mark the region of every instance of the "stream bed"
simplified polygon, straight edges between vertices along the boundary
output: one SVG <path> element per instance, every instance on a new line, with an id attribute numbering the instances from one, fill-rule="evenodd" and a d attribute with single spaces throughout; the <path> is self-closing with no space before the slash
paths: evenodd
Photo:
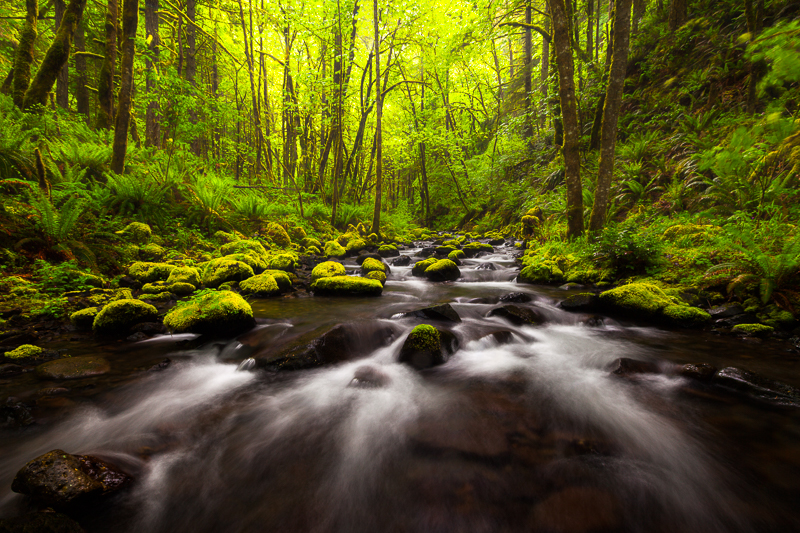
<path id="1" fill-rule="evenodd" d="M 556 304 L 570 293 L 556 288 L 517 284 L 513 248 L 500 246 L 491 254 L 463 261 L 457 282 L 432 283 L 411 276 L 411 267 L 393 266 L 381 298 L 296 297 L 253 301 L 257 328 L 234 339 L 205 341 L 194 335 L 160 336 L 133 344 L 66 343 L 71 355 L 102 354 L 112 365 L 109 374 L 66 382 L 42 382 L 31 373 L 0 381 L 0 392 L 34 405 L 35 426 L 0 429 L 0 516 L 14 516 L 26 512 L 28 501 L 9 490 L 15 473 L 28 461 L 53 449 L 105 458 L 135 477 L 131 487 L 76 518 L 88 532 L 643 532 L 800 532 L 800 409 L 759 402 L 723 388 L 683 377 L 669 369 L 689 362 L 742 368 L 800 388 L 799 357 L 775 341 L 747 341 L 700 331 L 664 329 L 607 317 L 566 312 Z M 262 368 L 263 353 L 337 324 L 348 324 L 349 345 L 358 347 L 359 358 L 313 369 L 275 372 Z M 421 372 L 397 361 L 400 349 L 411 328 L 428 322 L 452 331 L 460 346 L 445 364 Z M 516 325 L 499 316 L 486 316 L 509 294 L 547 319 L 544 325 Z M 448 302 L 461 321 L 443 324 L 400 314 Z M 608 370 L 619 357 L 651 362 L 664 371 L 618 375 Z M 358 266 L 349 258 L 345 267 L 354 271 Z"/>

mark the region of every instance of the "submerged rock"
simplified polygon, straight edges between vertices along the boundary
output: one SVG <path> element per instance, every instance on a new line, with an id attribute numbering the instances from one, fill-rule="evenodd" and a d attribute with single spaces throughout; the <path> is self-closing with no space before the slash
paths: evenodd
<path id="1" fill-rule="evenodd" d="M 36 367 L 36 375 L 41 379 L 53 379 L 57 380 L 72 379 L 76 379 L 104 374 L 110 371 L 111 367 L 107 360 L 98 356 L 81 356 L 79 357 L 68 357 L 42 364 Z"/>
<path id="2" fill-rule="evenodd" d="M 678 368 L 678 374 L 679 374 L 685 377 L 703 381 L 707 381 L 711 380 L 717 370 L 714 366 L 704 363 L 700 363 L 698 364 L 687 364 L 683 365 Z"/>
<path id="3" fill-rule="evenodd" d="M 637 360 L 629 358 L 617 358 L 610 366 L 611 373 L 621 376 L 626 376 L 634 374 L 655 373 L 659 373 L 660 371 L 658 365 L 652 362 Z"/>
<path id="4" fill-rule="evenodd" d="M 713 377 L 713 383 L 742 393 L 749 397 L 775 405 L 800 407 L 800 390 L 791 386 L 736 367 L 727 367 L 716 373 Z"/>
<path id="5" fill-rule="evenodd" d="M 380 296 L 383 290 L 383 286 L 380 281 L 360 277 L 350 276 L 337 276 L 335 277 L 328 277 L 319 279 L 311 284 L 310 290 L 316 295 L 325 296 Z"/>
<path id="6" fill-rule="evenodd" d="M 504 305 L 504 306 L 490 310 L 487 316 L 499 316 L 506 319 L 514 324 L 521 325 L 525 324 L 536 325 L 542 324 L 544 321 L 544 317 L 538 312 L 529 308 L 512 305 Z"/>
<path id="7" fill-rule="evenodd" d="M 598 298 L 595 294 L 589 293 L 581 293 L 577 294 L 573 294 L 562 301 L 557 305 L 561 308 L 570 311 L 588 312 L 594 310 L 597 306 Z"/>
<path id="8" fill-rule="evenodd" d="M 405 255 L 401 255 L 393 260 L 392 263 L 393 266 L 407 266 L 410 264 L 411 260 L 410 256 Z"/>
<path id="9" fill-rule="evenodd" d="M 14 492 L 28 495 L 45 505 L 61 509 L 71 507 L 77 504 L 86 503 L 94 498 L 114 492 L 128 485 L 133 480 L 130 476 L 117 467 L 96 457 L 69 454 L 61 450 L 56 449 L 34 459 L 28 463 L 16 474 L 11 487 Z"/>
<path id="10" fill-rule="evenodd" d="M 496 266 L 492 263 L 491 262 L 487 262 L 485 263 L 480 264 L 474 269 L 479 271 L 481 270 L 492 271 L 493 271 L 497 270 Z"/>
<path id="11" fill-rule="evenodd" d="M 353 378 L 348 385 L 348 387 L 365 389 L 380 388 L 385 386 L 391 382 L 391 378 L 385 373 L 371 366 L 363 366 L 356 369 Z"/>
<path id="12" fill-rule="evenodd" d="M 499 297 L 499 301 L 506 303 L 524 303 L 531 302 L 532 298 L 529 294 L 521 292 L 511 292 L 513 293 L 508 293 Z"/>
<path id="13" fill-rule="evenodd" d="M 447 322 L 461 322 L 461 319 L 456 311 L 452 307 L 449 303 L 428 307 L 413 311 L 406 312 L 401 314 L 401 318 L 409 318 L 413 317 L 440 321 Z"/>
<path id="14" fill-rule="evenodd" d="M 76 522 L 66 515 L 48 510 L 39 512 L 29 513 L 20 517 L 4 519 L 0 520 L 0 533 L 85 533 L 85 530 Z"/>
<path id="15" fill-rule="evenodd" d="M 158 310 L 151 305 L 136 299 L 121 299 L 108 304 L 97 314 L 93 322 L 92 329 L 96 334 L 103 336 L 126 336 L 129 332 L 131 327 L 138 323 L 152 321 L 158 317 Z"/>
<path id="16" fill-rule="evenodd" d="M 232 291 L 217 291 L 197 297 L 178 307 L 173 308 L 164 318 L 164 325 L 175 333 L 191 332 L 204 334 L 235 335 L 255 326 L 252 308 L 242 297 Z"/>

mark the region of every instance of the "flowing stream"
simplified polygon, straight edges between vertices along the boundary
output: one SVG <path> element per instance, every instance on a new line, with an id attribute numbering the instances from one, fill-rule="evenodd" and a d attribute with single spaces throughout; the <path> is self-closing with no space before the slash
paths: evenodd
<path id="1" fill-rule="evenodd" d="M 644 532 L 800 532 L 800 412 L 761 404 L 669 372 L 622 377 L 609 373 L 610 364 L 620 356 L 656 363 L 665 369 L 688 362 L 742 367 L 796 386 L 800 385 L 798 357 L 771 343 L 751 344 L 702 332 L 674 331 L 563 311 L 555 305 L 569 293 L 564 290 L 515 284 L 514 248 L 500 247 L 492 254 L 462 261 L 460 281 L 436 284 L 411 277 L 410 267 L 393 267 L 381 298 L 286 298 L 254 301 L 258 327 L 236 339 L 198 344 L 194 336 L 162 336 L 131 345 L 68 346 L 73 355 L 102 352 L 112 365 L 111 374 L 69 382 L 40 382 L 30 374 L 0 382 L 6 395 L 37 399 L 37 426 L 0 432 L 0 513 L 12 516 L 25 510 L 24 498 L 9 491 L 12 478 L 25 462 L 52 449 L 101 456 L 135 476 L 132 488 L 113 497 L 104 508 L 78 518 L 88 532 Z M 356 342 L 367 342 L 377 324 L 392 333 L 387 345 L 364 347 L 365 357 L 315 369 L 273 373 L 241 363 L 278 343 L 339 323 L 354 323 Z M 406 335 L 422 319 L 397 317 L 401 312 L 449 302 L 463 321 L 447 326 L 460 341 L 460 347 L 445 365 L 421 372 L 396 361 Z M 487 314 L 504 294 L 524 291 L 533 301 L 516 305 L 535 308 L 548 319 L 545 326 L 520 326 Z M 378 380 L 359 387 L 353 376 L 366 368 Z M 167 357 L 172 363 L 162 371 L 146 371 Z M 70 389 L 60 394 L 42 393 L 53 386 Z"/>

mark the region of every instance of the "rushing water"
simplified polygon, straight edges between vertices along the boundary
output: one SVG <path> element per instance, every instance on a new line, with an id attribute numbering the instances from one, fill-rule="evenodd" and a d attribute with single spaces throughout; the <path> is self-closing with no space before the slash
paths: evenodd
<path id="1" fill-rule="evenodd" d="M 513 257 L 502 247 L 495 254 L 465 261 L 459 282 L 434 284 L 410 277 L 410 267 L 394 267 L 381 299 L 295 298 L 255 301 L 258 329 L 228 342 L 181 348 L 192 336 L 160 337 L 122 348 L 71 347 L 73 354 L 103 349 L 114 370 L 106 376 L 67 383 L 42 383 L 27 375 L 0 383 L 6 393 L 32 399 L 47 387 L 70 387 L 61 395 L 40 397 L 36 427 L 0 433 L 0 508 L 6 516 L 20 513 L 25 501 L 8 489 L 15 473 L 27 461 L 54 448 L 104 457 L 135 475 L 135 484 L 95 513 L 78 517 L 87 531 L 108 532 L 379 532 L 776 532 L 800 531 L 800 416 L 796 410 L 768 408 L 667 372 L 624 378 L 609 374 L 608 365 L 621 356 L 662 364 L 700 362 L 744 367 L 798 385 L 796 357 L 768 344 L 751 345 L 702 333 L 675 332 L 564 312 L 555 305 L 566 293 L 557 289 L 516 285 Z M 253 368 L 249 358 L 275 343 L 307 334 L 324 325 L 350 322 L 365 330 L 379 323 L 395 333 L 388 345 L 369 350 L 364 358 L 318 369 L 275 374 Z M 462 345 L 445 365 L 421 373 L 396 361 L 403 339 L 419 319 L 398 318 L 398 313 L 449 301 L 463 320 L 451 328 Z M 513 326 L 500 317 L 485 317 L 500 296 L 515 291 L 525 291 L 548 321 L 546 326 Z M 366 367 L 381 380 L 381 386 L 356 387 L 352 378 Z M 161 372 L 144 371 L 168 356 L 173 363 Z M 502 343 L 487 333 L 510 330 L 512 342 Z"/>

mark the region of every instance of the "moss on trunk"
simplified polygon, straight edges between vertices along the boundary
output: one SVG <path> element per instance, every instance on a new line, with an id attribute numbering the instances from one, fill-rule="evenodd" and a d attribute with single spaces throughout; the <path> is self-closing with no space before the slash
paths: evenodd
<path id="1" fill-rule="evenodd" d="M 131 104 L 133 81 L 133 67 L 135 51 L 135 39 L 138 23 L 138 16 L 139 0 L 124 0 L 123 9 L 123 31 L 124 37 L 122 51 L 123 49 L 121 82 L 118 106 L 115 123 L 115 131 L 113 149 L 112 170 L 118 174 L 122 174 L 124 170 L 124 163 L 127 147 L 128 132 L 131 119 Z"/>
<path id="2" fill-rule="evenodd" d="M 14 61 L 13 68 L 12 88 L 11 92 L 12 98 L 16 106 L 22 108 L 25 93 L 30 83 L 30 71 L 33 60 L 34 48 L 35 42 L 38 35 L 37 27 L 38 11 L 38 7 L 37 0 L 27 0 L 26 3 L 27 14 L 25 23 L 20 34 L 19 41 Z"/>

